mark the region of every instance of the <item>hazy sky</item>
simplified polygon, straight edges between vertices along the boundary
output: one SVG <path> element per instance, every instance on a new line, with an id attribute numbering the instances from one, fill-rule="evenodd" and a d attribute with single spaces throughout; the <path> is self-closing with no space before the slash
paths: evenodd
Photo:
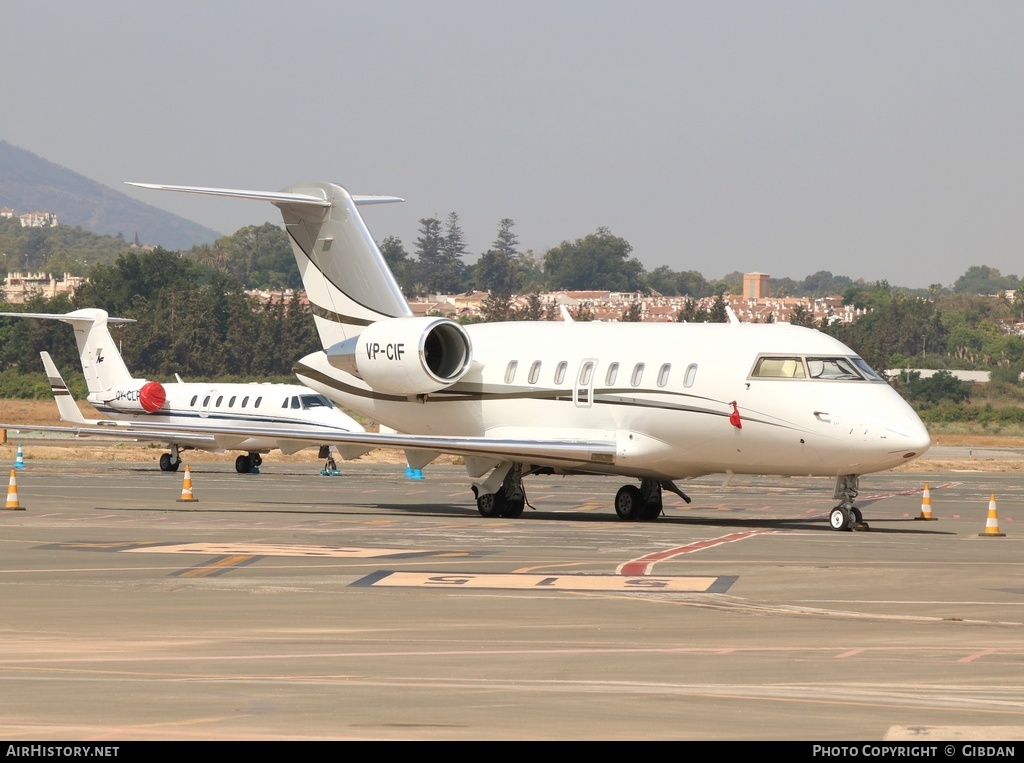
<path id="1" fill-rule="evenodd" d="M 366 210 L 365 219 L 376 239 L 397 234 L 412 254 L 421 218 L 459 214 L 473 262 L 494 240 L 500 218 L 513 218 L 522 248 L 537 252 L 605 227 L 629 241 L 644 266 L 701 271 L 709 280 L 740 269 L 800 279 L 819 270 L 906 286 L 949 285 L 973 264 L 1024 275 L 1024 2 L 598 2 L 339 1 L 65 2 L 5 0 L 0 31 L 0 63 L 5 79 L 0 138 L 153 205 L 226 233 L 280 217 L 270 204 L 145 191 L 122 185 L 123 180 L 275 190 L 299 181 L 326 179 L 357 193 L 398 194 L 407 203 Z"/>

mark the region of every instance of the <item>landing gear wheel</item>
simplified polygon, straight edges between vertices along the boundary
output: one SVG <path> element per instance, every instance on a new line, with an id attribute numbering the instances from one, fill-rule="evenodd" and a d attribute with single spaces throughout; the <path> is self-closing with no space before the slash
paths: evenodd
<path id="1" fill-rule="evenodd" d="M 639 519 L 645 521 L 650 521 L 657 520 L 660 516 L 662 512 L 662 506 L 661 502 L 650 502 L 641 506 L 639 514 Z"/>
<path id="2" fill-rule="evenodd" d="M 840 506 L 833 508 L 830 514 L 830 524 L 833 529 L 841 531 L 850 529 L 851 511 L 845 507 Z"/>
<path id="3" fill-rule="evenodd" d="M 863 524 L 863 516 L 860 510 L 854 506 L 849 509 L 851 517 L 851 522 L 855 524 Z"/>
<path id="4" fill-rule="evenodd" d="M 640 489 L 634 485 L 625 485 L 617 492 L 615 500 L 615 509 L 616 513 L 620 519 L 628 521 L 634 521 L 640 518 L 643 504 Z"/>
<path id="5" fill-rule="evenodd" d="M 506 502 L 503 494 L 499 493 L 488 493 L 480 495 L 477 499 L 477 505 L 479 513 L 484 517 L 490 518 L 502 516 L 506 509 Z"/>
<path id="6" fill-rule="evenodd" d="M 509 518 L 516 518 L 522 515 L 525 508 L 525 499 L 513 499 L 506 502 L 505 510 L 502 515 L 503 516 Z"/>
<path id="7" fill-rule="evenodd" d="M 252 463 L 249 456 L 245 455 L 240 455 L 236 458 L 235 465 L 236 472 L 242 474 L 249 473 L 252 467 Z"/>
<path id="8" fill-rule="evenodd" d="M 172 462 L 170 453 L 165 453 L 160 456 L 159 463 L 160 469 L 164 471 L 175 472 L 179 470 L 180 459 Z"/>

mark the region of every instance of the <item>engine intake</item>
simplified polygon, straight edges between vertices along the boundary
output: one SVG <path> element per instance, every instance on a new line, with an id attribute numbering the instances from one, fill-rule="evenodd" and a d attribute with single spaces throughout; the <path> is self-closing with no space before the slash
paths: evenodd
<path id="1" fill-rule="evenodd" d="M 375 390 L 393 394 L 410 395 L 425 394 L 443 389 L 459 381 L 469 369 L 472 359 L 472 350 L 469 336 L 459 324 L 447 318 L 428 317 L 424 318 L 394 318 L 378 321 L 370 325 L 360 334 L 328 348 L 325 353 L 331 365 L 360 378 Z"/>

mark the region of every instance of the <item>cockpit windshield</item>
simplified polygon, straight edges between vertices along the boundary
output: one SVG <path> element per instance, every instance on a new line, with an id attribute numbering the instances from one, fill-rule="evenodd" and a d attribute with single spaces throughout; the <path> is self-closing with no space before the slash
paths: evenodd
<path id="1" fill-rule="evenodd" d="M 324 407 L 333 408 L 333 404 L 325 397 L 321 395 L 305 395 L 301 397 L 303 409 L 309 409 L 319 407 Z"/>
<path id="2" fill-rule="evenodd" d="M 762 356 L 756 362 L 750 377 L 765 379 L 796 379 L 870 381 L 884 383 L 884 379 L 859 357 L 829 356 L 788 357 L 784 356 Z"/>

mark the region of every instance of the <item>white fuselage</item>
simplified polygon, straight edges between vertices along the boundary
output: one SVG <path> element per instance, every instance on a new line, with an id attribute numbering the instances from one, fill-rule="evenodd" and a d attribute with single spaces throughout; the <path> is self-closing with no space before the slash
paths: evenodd
<path id="1" fill-rule="evenodd" d="M 277 449 L 290 453 L 309 446 L 290 439 L 276 439 L 271 432 L 276 427 L 295 431 L 309 431 L 311 440 L 330 441 L 339 434 L 363 430 L 361 426 L 313 391 L 304 386 L 263 383 L 204 383 L 190 382 L 161 384 L 167 399 L 160 408 L 150 414 L 144 410 L 139 399 L 139 391 L 148 381 L 134 380 L 129 384 L 106 391 L 89 393 L 88 399 L 95 409 L 110 419 L 142 425 L 172 425 L 188 429 L 201 436 L 206 430 L 238 427 L 260 427 L 271 430 L 266 436 L 230 435 L 221 431 L 215 434 L 217 446 L 212 448 L 207 438 L 190 439 L 187 433 L 168 435 L 167 442 L 207 450 L 240 450 L 260 452 Z"/>
<path id="2" fill-rule="evenodd" d="M 413 398 L 376 393 L 358 378 L 331 366 L 323 352 L 305 357 L 295 369 L 302 382 L 342 405 L 407 434 L 496 437 L 613 439 L 618 445 L 614 465 L 589 464 L 585 471 L 673 479 L 716 473 L 791 475 L 833 475 L 870 473 L 896 467 L 926 451 L 930 443 L 928 432 L 909 405 L 883 379 L 811 378 L 805 358 L 856 358 L 848 347 L 821 332 L 783 324 L 697 324 L 514 322 L 465 326 L 472 342 L 473 364 L 462 380 L 438 392 Z M 753 375 L 758 357 L 797 358 L 805 377 Z M 740 427 L 729 420 L 736 402 Z"/>

